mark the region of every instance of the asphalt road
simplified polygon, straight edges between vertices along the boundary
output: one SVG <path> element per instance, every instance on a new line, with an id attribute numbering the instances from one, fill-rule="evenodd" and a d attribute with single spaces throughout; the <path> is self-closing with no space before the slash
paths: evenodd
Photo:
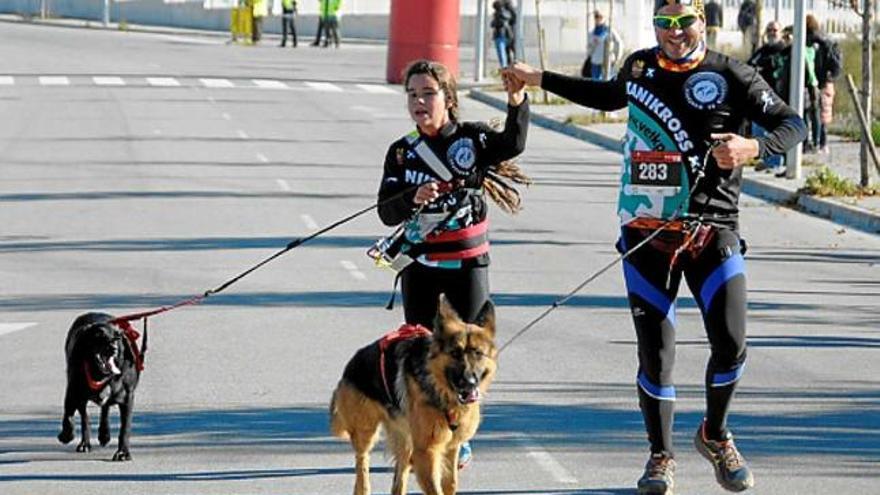
<path id="1" fill-rule="evenodd" d="M 168 304 L 213 287 L 303 236 L 373 202 L 386 146 L 410 129 L 400 88 L 383 85 L 385 47 L 347 44 L 338 50 L 227 46 L 220 38 L 112 32 L 0 23 L 0 350 L 0 494 L 114 493 L 119 494 L 338 494 L 351 492 L 353 457 L 347 444 L 328 436 L 326 410 L 330 394 L 352 352 L 401 322 L 401 310 L 384 311 L 393 275 L 372 266 L 363 251 L 386 230 L 372 213 L 294 250 L 201 305 L 168 312 L 150 320 L 150 349 L 138 393 L 130 463 L 109 463 L 116 442 L 82 455 L 56 442 L 65 382 L 62 346 L 67 329 L 77 314 L 94 309 L 123 314 Z M 880 470 L 880 237 L 850 231 L 825 221 L 743 196 L 743 232 L 748 241 L 750 354 L 730 424 L 755 472 L 758 494 L 875 493 Z M 619 268 L 596 281 L 508 348 L 500 357 L 500 371 L 486 403 L 484 424 L 475 440 L 476 462 L 462 475 L 461 494 L 630 494 L 648 453 L 635 395 L 636 356 Z M 501 342 L 614 256 L 617 155 L 533 126 L 522 164 L 536 181 L 525 195 L 526 210 L 516 218 L 492 212 L 492 288 L 498 308 Z M 684 287 L 679 300 L 677 494 L 721 493 L 707 463 L 694 452 L 689 441 L 701 417 L 703 372 L 708 352 L 694 300 Z M 374 454 L 373 488 L 387 494 L 391 476 L 386 459 Z M 502 117 L 498 112 L 463 97 L 463 117 L 472 120 Z"/>

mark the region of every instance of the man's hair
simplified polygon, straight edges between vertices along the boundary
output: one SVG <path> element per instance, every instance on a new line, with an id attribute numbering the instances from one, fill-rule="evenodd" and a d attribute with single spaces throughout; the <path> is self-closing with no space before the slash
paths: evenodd
<path id="1" fill-rule="evenodd" d="M 655 0 L 655 6 L 654 11 L 655 13 L 665 6 L 679 4 L 693 8 L 701 17 L 705 17 L 705 9 L 703 0 Z"/>
<path id="2" fill-rule="evenodd" d="M 410 79 L 414 76 L 420 74 L 425 74 L 437 81 L 440 88 L 444 93 L 446 101 L 450 103 L 448 112 L 450 120 L 454 122 L 459 122 L 459 103 L 457 91 L 457 83 L 454 77 L 445 65 L 429 60 L 421 59 L 410 63 L 404 71 L 404 88 L 406 91 Z"/>

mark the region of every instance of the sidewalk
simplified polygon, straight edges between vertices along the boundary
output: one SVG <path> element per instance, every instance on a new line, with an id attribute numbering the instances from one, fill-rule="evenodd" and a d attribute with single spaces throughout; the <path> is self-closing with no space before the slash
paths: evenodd
<path id="1" fill-rule="evenodd" d="M 776 178 L 772 173 L 757 172 L 752 168 L 746 168 L 743 173 L 742 192 L 782 205 L 796 207 L 804 212 L 819 216 L 849 227 L 874 234 L 880 234 L 880 197 L 847 197 L 825 198 L 807 195 L 799 192 L 808 176 L 818 167 L 824 164 L 843 177 L 859 182 L 859 142 L 844 142 L 839 136 L 828 135 L 830 154 L 805 154 L 801 179 Z M 584 125 L 577 125 L 565 123 L 571 115 L 586 115 L 592 111 L 571 103 L 546 105 L 534 103 L 531 108 L 532 122 L 540 126 L 554 130 L 613 151 L 619 151 L 621 139 L 625 132 L 625 123 L 607 123 Z M 469 92 L 469 97 L 500 109 L 506 109 L 506 97 L 503 93 L 474 89 Z M 872 164 L 872 181 L 878 181 Z"/>

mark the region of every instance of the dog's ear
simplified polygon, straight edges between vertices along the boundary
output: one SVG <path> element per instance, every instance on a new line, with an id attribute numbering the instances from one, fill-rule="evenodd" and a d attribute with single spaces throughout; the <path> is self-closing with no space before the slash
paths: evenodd
<path id="1" fill-rule="evenodd" d="M 448 324 L 456 322 L 463 323 L 460 317 L 446 297 L 442 292 L 439 296 L 438 309 L 434 324 L 434 332 L 440 331 L 442 334 L 442 331 Z"/>
<path id="2" fill-rule="evenodd" d="M 495 307 L 491 300 L 487 300 L 476 317 L 475 324 L 476 324 L 484 328 L 494 339 L 495 335 L 496 322 L 495 313 Z"/>

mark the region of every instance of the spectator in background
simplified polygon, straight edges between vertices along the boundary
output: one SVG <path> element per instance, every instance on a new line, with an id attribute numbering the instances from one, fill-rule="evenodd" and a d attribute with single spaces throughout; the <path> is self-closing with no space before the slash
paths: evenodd
<path id="1" fill-rule="evenodd" d="M 515 34 L 516 12 L 509 0 L 497 0 L 492 3 L 493 9 L 492 21 L 490 25 L 493 31 L 493 41 L 495 45 L 500 67 L 507 67 L 515 58 Z"/>
<path id="2" fill-rule="evenodd" d="M 804 120 L 807 125 L 808 134 L 804 142 L 804 153 L 815 153 L 819 129 L 817 123 L 819 119 L 818 96 L 818 80 L 816 76 L 815 65 L 816 51 L 806 38 L 804 51 L 805 67 L 803 95 L 804 107 Z M 789 25 L 783 29 L 783 39 L 786 46 L 783 52 L 784 62 L 780 84 L 780 96 L 788 103 L 791 98 L 790 89 L 792 54 L 792 45 L 794 41 L 793 26 Z M 783 175 L 783 171 L 776 175 Z"/>
<path id="3" fill-rule="evenodd" d="M 321 15 L 323 22 L 325 34 L 325 38 L 322 47 L 328 47 L 331 41 L 333 42 L 335 47 L 339 48 L 340 43 L 339 30 L 339 11 L 343 0 L 320 0 L 321 8 Z"/>
<path id="4" fill-rule="evenodd" d="M 285 48 L 288 35 L 288 30 L 291 34 L 292 38 L 292 46 L 297 48 L 297 37 L 295 23 L 295 15 L 297 11 L 297 4 L 296 0 L 282 0 L 281 4 L 282 6 L 282 40 L 280 46 Z"/>
<path id="5" fill-rule="evenodd" d="M 252 9 L 252 41 L 255 45 L 262 39 L 263 20 L 268 14 L 268 0 L 250 0 L 250 5 Z"/>
<path id="6" fill-rule="evenodd" d="M 606 53 L 609 58 L 609 74 L 616 61 L 620 58 L 622 47 L 620 36 L 612 29 L 607 24 L 604 14 L 597 9 L 593 14 L 595 26 L 590 35 L 587 48 L 587 56 L 581 71 L 581 75 L 586 78 L 590 78 L 596 80 L 603 80 L 604 76 L 603 71 Z"/>
<path id="7" fill-rule="evenodd" d="M 757 32 L 758 28 L 757 23 L 757 10 L 756 3 L 752 0 L 743 0 L 738 14 L 737 21 L 738 27 L 743 36 L 743 46 L 750 56 L 757 48 L 758 37 Z"/>
<path id="8" fill-rule="evenodd" d="M 323 10 L 324 0 L 317 0 L 319 4 L 318 17 L 318 23 L 315 40 L 310 45 L 316 47 L 320 45 L 325 29 L 325 25 L 324 21 Z"/>
<path id="9" fill-rule="evenodd" d="M 705 12 L 706 34 L 706 40 L 710 49 L 716 49 L 717 45 L 717 36 L 723 25 L 723 9 L 719 3 L 713 0 L 709 0 L 704 7 Z"/>
<path id="10" fill-rule="evenodd" d="M 831 123 L 833 119 L 834 80 L 842 73 L 842 58 L 839 46 L 822 32 L 817 18 L 809 13 L 806 17 L 806 34 L 807 44 L 813 47 L 815 54 L 815 73 L 817 81 L 818 112 L 817 125 L 818 130 L 815 144 L 819 153 L 828 153 L 827 140 L 827 125 Z"/>
<path id="11" fill-rule="evenodd" d="M 781 24 L 776 21 L 771 21 L 766 26 L 763 39 L 763 44 L 752 56 L 747 63 L 756 68 L 761 76 L 778 95 L 787 94 L 787 91 L 783 92 L 780 86 L 783 78 L 782 72 L 785 68 L 785 53 L 786 45 L 783 41 Z M 756 171 L 778 172 L 784 166 L 784 155 L 774 155 L 764 158 L 756 167 Z M 752 122 L 752 136 L 758 138 L 762 137 L 767 133 L 761 126 Z"/>

